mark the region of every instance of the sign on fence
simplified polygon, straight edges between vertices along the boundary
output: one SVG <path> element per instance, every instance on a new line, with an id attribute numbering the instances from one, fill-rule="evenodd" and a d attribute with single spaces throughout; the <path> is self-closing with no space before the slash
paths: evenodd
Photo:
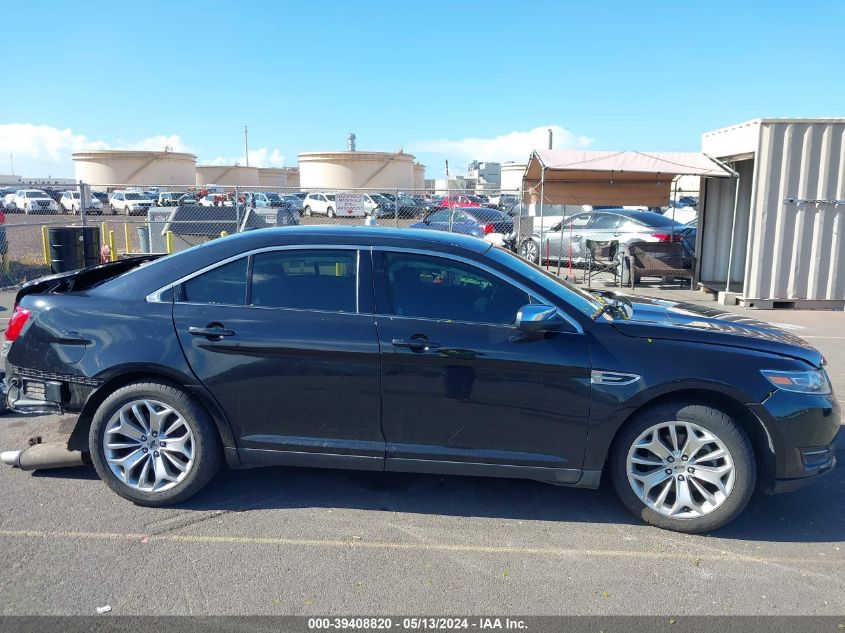
<path id="1" fill-rule="evenodd" d="M 365 214 L 364 201 L 363 194 L 359 193 L 336 193 L 337 216 L 361 216 Z"/>

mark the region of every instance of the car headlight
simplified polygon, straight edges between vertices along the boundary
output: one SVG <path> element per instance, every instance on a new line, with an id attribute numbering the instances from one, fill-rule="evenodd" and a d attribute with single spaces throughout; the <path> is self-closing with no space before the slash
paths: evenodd
<path id="1" fill-rule="evenodd" d="M 829 380 L 826 373 L 822 368 L 818 370 L 800 371 L 785 371 L 763 370 L 761 372 L 774 386 L 781 390 L 798 393 L 824 395 L 831 393 L 831 388 Z"/>

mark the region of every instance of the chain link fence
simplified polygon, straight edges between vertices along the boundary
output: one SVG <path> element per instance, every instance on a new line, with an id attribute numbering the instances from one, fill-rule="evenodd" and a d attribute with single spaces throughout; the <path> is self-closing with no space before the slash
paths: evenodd
<path id="1" fill-rule="evenodd" d="M 4 215 L 0 230 L 0 249 L 3 259 L 0 275 L 0 289 L 12 290 L 27 281 L 61 269 L 56 235 L 62 227 L 85 227 L 97 233 L 96 261 L 102 262 L 143 253 L 172 253 L 229 234 L 275 226 L 303 225 L 308 226 L 370 224 L 392 227 L 412 227 L 454 232 L 474 236 L 510 250 L 573 280 L 590 282 L 594 274 L 585 267 L 603 268 L 615 281 L 616 265 L 608 266 L 608 254 L 574 238 L 573 231 L 579 229 L 568 219 L 583 212 L 583 207 L 546 204 L 543 208 L 523 202 L 522 191 L 502 191 L 486 197 L 467 190 L 443 191 L 381 188 L 304 190 L 299 188 L 266 186 L 158 186 L 121 184 L 90 187 L 82 183 L 69 187 L 49 187 L 18 190 L 0 190 L 0 201 Z M 605 232 L 609 240 L 619 227 L 592 230 L 591 241 L 601 241 Z"/>

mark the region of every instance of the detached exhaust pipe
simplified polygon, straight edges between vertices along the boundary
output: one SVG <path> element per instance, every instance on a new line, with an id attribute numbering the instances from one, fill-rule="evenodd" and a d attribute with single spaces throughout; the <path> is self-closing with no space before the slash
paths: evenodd
<path id="1" fill-rule="evenodd" d="M 70 451 L 65 444 L 57 443 L 38 443 L 22 451 L 18 450 L 0 452 L 0 462 L 25 471 L 44 470 L 83 466 L 91 463 L 89 454 L 78 451 Z"/>

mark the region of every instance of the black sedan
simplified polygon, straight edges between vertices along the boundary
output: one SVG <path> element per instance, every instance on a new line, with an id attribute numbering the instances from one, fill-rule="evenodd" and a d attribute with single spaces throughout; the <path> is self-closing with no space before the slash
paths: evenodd
<path id="1" fill-rule="evenodd" d="M 101 478 L 118 494 L 141 505 L 157 506 L 184 501 L 208 483 L 223 461 L 233 468 L 291 465 L 525 478 L 560 485 L 593 488 L 607 475 L 627 508 L 653 525 L 691 533 L 719 528 L 739 514 L 757 489 L 768 492 L 793 489 L 832 469 L 840 414 L 819 352 L 794 335 L 750 319 L 668 302 L 583 292 L 515 255 L 476 238 L 440 232 L 369 227 L 296 227 L 245 232 L 157 260 L 126 260 L 34 281 L 20 290 L 4 341 L 8 402 L 15 411 L 79 412 L 68 446 L 88 452 Z"/>

